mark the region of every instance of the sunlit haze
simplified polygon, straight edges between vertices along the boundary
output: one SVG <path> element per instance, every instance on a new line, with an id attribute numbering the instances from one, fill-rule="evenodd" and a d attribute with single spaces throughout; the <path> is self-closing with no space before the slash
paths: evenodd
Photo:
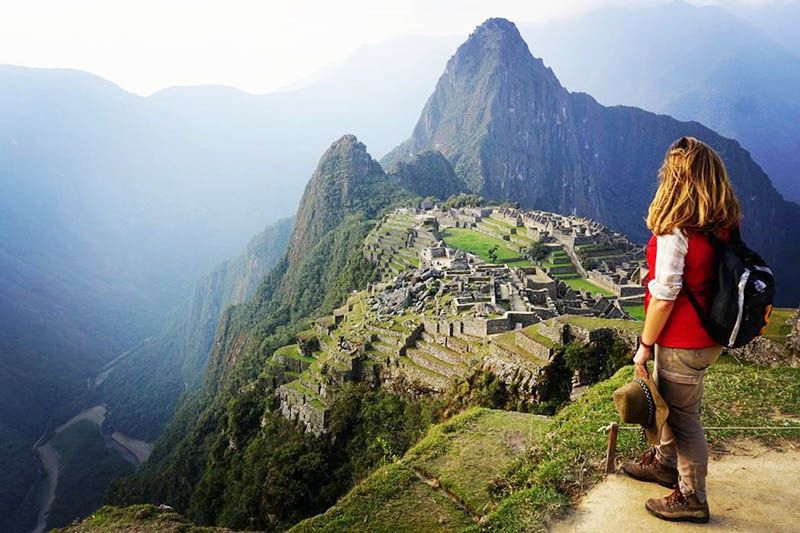
<path id="1" fill-rule="evenodd" d="M 442 1 L 378 2 L 366 0 L 269 2 L 244 0 L 220 1 L 179 1 L 36 0 L 1 3 L 0 11 L 0 63 L 39 67 L 73 68 L 88 71 L 110 80 L 132 92 L 145 95 L 174 85 L 221 84 L 237 87 L 248 92 L 261 93 L 300 83 L 319 69 L 346 57 L 360 46 L 399 35 L 465 34 L 489 16 L 502 16 L 520 23 L 538 21 L 572 15 L 605 5 L 622 4 L 617 0 L 577 0 L 564 2 L 512 0 L 487 1 Z M 755 2 L 696 2 L 701 3 L 751 4 Z M 642 0 L 641 5 L 657 3 L 661 0 Z"/>

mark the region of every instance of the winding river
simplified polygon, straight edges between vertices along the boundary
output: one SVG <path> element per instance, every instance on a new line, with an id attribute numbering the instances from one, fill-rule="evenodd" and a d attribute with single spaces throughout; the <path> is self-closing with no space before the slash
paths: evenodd
<path id="1" fill-rule="evenodd" d="M 51 442 L 53 438 L 80 421 L 87 420 L 95 424 L 100 432 L 107 414 L 107 409 L 105 405 L 99 404 L 86 409 L 55 429 L 45 442 L 36 446 L 45 474 L 40 493 L 41 506 L 38 514 L 36 527 L 33 533 L 40 533 L 45 530 L 48 516 L 55 497 L 60 467 L 60 455 Z M 103 435 L 112 447 L 126 460 L 137 466 L 148 459 L 153 447 L 152 443 L 135 439 L 118 431 L 115 431 L 109 435 Z"/>

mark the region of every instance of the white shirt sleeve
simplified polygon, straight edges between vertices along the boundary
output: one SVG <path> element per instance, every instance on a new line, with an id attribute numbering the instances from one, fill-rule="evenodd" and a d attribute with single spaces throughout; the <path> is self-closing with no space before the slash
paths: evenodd
<path id="1" fill-rule="evenodd" d="M 648 288 L 652 296 L 661 300 L 675 300 L 681 290 L 685 256 L 688 251 L 688 239 L 682 231 L 676 228 L 669 234 L 657 236 L 655 267 L 653 277 L 648 284 Z"/>

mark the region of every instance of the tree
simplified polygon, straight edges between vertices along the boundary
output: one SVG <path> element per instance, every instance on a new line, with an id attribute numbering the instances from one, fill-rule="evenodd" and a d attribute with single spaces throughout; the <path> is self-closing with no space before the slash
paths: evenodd
<path id="1" fill-rule="evenodd" d="M 489 257 L 491 263 L 496 263 L 498 259 L 497 252 L 499 248 L 499 246 L 497 245 L 493 245 L 488 251 L 487 253 Z"/>
<path id="2" fill-rule="evenodd" d="M 547 248 L 543 242 L 540 239 L 539 241 L 532 242 L 527 251 L 527 255 L 528 259 L 534 262 L 540 262 L 548 256 L 549 252 Z"/>

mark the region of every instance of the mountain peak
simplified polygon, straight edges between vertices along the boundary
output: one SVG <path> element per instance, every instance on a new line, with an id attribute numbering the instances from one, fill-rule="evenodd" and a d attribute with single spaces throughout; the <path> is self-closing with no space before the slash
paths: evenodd
<path id="1" fill-rule="evenodd" d="M 481 34 L 485 34 L 495 36 L 508 36 L 506 37 L 522 40 L 522 38 L 515 24 L 508 19 L 495 17 L 488 19 L 474 29 L 471 37 Z"/>
<path id="2" fill-rule="evenodd" d="M 490 18 L 477 27 L 457 50 L 454 59 L 475 59 L 484 60 L 488 58 L 502 59 L 506 62 L 524 61 L 531 56 L 527 45 L 513 22 L 502 18 Z"/>
<path id="3" fill-rule="evenodd" d="M 346 215 L 359 211 L 370 214 L 376 202 L 374 198 L 387 198 L 390 194 L 382 189 L 389 185 L 387 178 L 380 165 L 370 156 L 365 145 L 352 134 L 346 134 L 334 142 L 320 158 L 318 165 L 306 187 L 298 209 L 295 226 L 291 241 L 289 257 L 290 263 L 296 261 L 309 251 L 324 235 L 338 224 Z"/>
<path id="4" fill-rule="evenodd" d="M 345 134 L 333 143 L 332 142 L 331 148 L 338 147 L 347 147 L 358 148 L 358 145 L 366 151 L 366 148 L 364 144 L 359 142 L 356 136 L 352 134 Z"/>
<path id="5" fill-rule="evenodd" d="M 411 139 L 388 154 L 382 162 L 389 168 L 399 160 L 410 160 L 415 154 L 429 150 L 436 150 L 449 159 L 457 174 L 474 190 L 482 190 L 484 182 L 491 174 L 475 151 L 464 150 L 464 144 L 477 145 L 494 131 L 516 131 L 516 124 L 524 124 L 529 128 L 544 121 L 561 125 L 565 119 L 562 111 L 567 93 L 553 73 L 540 59 L 533 57 L 515 25 L 506 19 L 492 18 L 478 26 L 450 59 L 416 126 Z M 541 128 L 534 130 L 527 140 L 517 137 L 509 138 L 508 142 L 520 144 L 519 149 L 529 151 Z"/>

